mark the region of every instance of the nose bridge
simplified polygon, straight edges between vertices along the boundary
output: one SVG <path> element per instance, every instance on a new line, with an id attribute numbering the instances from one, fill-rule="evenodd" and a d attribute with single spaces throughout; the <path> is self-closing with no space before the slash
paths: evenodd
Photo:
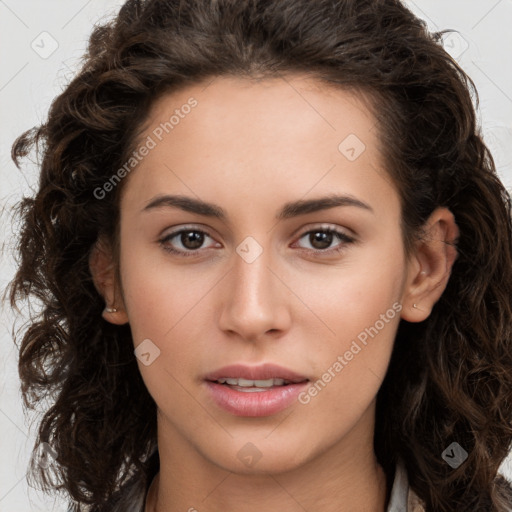
<path id="1" fill-rule="evenodd" d="M 235 258 L 232 289 L 235 296 L 236 296 L 248 305 L 256 306 L 261 305 L 264 301 L 267 305 L 273 294 L 272 290 L 274 287 L 270 279 L 272 275 L 269 270 L 270 263 L 269 250 L 251 262 L 247 261 L 239 256 Z"/>
<path id="2" fill-rule="evenodd" d="M 286 299 L 282 286 L 270 270 L 272 266 L 273 256 L 270 248 L 257 247 L 252 240 L 246 240 L 237 247 L 237 253 L 233 255 L 233 266 L 227 286 L 223 310 L 220 317 L 220 327 L 224 330 L 235 331 L 243 337 L 249 339 L 255 339 L 271 330 L 282 330 L 287 328 L 289 315 L 285 301 Z"/>

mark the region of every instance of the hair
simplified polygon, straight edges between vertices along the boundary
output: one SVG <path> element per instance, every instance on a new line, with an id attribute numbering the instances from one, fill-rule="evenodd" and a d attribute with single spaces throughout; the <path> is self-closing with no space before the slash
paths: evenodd
<path id="1" fill-rule="evenodd" d="M 88 262 L 92 248 L 101 236 L 116 244 L 120 193 L 126 179 L 101 200 L 93 194 L 127 161 L 154 100 L 164 94 L 220 75 L 257 79 L 304 73 L 330 86 L 368 97 L 376 119 L 383 162 L 401 197 L 404 248 L 410 253 L 435 207 L 449 207 L 459 228 L 456 259 L 446 289 L 427 320 L 414 324 L 401 320 L 387 374 L 378 393 L 374 445 L 376 455 L 389 477 L 400 458 L 405 463 L 411 487 L 424 502 L 427 511 L 506 511 L 512 502 L 510 483 L 497 472 L 512 444 L 512 234 L 510 197 L 497 176 L 495 164 L 477 126 L 472 94 L 478 108 L 478 96 L 474 83 L 441 46 L 444 31 L 433 33 L 398 0 L 127 0 L 115 18 L 94 28 L 80 71 L 52 104 L 46 122 L 20 136 L 11 149 L 16 165 L 34 149 L 39 157 L 40 181 L 34 197 L 24 198 L 16 207 L 22 227 L 17 247 L 18 269 L 9 291 L 13 307 L 32 297 L 42 305 L 21 334 L 19 368 L 25 405 L 30 408 L 49 402 L 41 422 L 31 464 L 32 473 L 45 490 L 57 489 L 68 494 L 75 510 L 107 510 L 114 496 L 127 496 L 131 483 L 144 489 L 155 469 L 156 407 L 143 382 L 136 363 L 129 326 L 115 326 L 101 319 L 104 301 L 93 284 Z M 467 461 L 453 470 L 440 455 L 454 441 L 468 453 Z M 57 453 L 53 466 L 37 464 L 45 442 Z"/>

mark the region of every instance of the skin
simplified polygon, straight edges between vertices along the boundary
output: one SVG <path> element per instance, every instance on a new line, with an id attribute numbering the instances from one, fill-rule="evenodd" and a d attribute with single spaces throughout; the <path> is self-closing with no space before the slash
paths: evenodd
<path id="1" fill-rule="evenodd" d="M 161 468 L 147 499 L 146 511 L 296 511 L 385 510 L 387 481 L 373 451 L 376 394 L 385 376 L 400 318 L 413 322 L 425 320 L 445 288 L 456 251 L 444 242 L 454 242 L 458 232 L 451 212 L 438 208 L 426 224 L 427 237 L 406 257 L 400 224 L 400 202 L 397 189 L 384 169 L 379 151 L 375 119 L 359 96 L 323 85 L 314 79 L 299 75 L 258 81 L 218 76 L 213 82 L 197 84 L 161 97 L 153 105 L 139 141 L 143 141 L 192 96 L 199 104 L 155 146 L 123 183 L 120 228 L 120 255 L 117 263 L 106 241 L 99 240 L 91 257 L 91 270 L 98 289 L 114 312 L 104 312 L 105 319 L 116 324 L 130 323 L 135 347 L 148 338 L 160 349 L 160 355 L 148 367 L 139 362 L 141 374 L 158 407 L 158 440 Z M 203 375 L 228 364 L 273 362 L 318 381 L 364 329 L 374 325 L 396 303 L 402 309 L 307 405 L 297 402 L 278 414 L 261 418 L 237 417 L 217 407 L 208 396 Z M 275 216 L 285 203 L 323 197 L 334 193 L 355 198 L 368 206 L 341 205 L 277 221 Z M 161 194 L 182 195 L 216 204 L 227 212 L 225 221 L 167 206 L 144 209 Z M 169 253 L 164 247 L 187 250 L 179 236 L 162 243 L 162 238 L 183 227 L 204 230 L 207 234 L 195 257 L 182 257 Z M 354 239 L 350 243 L 334 237 L 324 250 L 307 233 L 331 227 Z M 367 148 L 352 162 L 337 147 L 349 134 L 355 134 Z M 235 250 L 248 235 L 254 238 L 264 251 L 250 264 Z M 250 468 L 236 454 L 248 443 L 255 445 L 262 457 Z M 114 276 L 119 264 L 120 282 Z"/>

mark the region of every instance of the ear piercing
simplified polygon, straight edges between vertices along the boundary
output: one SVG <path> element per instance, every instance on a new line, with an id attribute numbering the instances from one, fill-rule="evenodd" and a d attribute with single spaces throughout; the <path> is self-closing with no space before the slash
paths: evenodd
<path id="1" fill-rule="evenodd" d="M 414 303 L 413 306 L 413 308 L 417 309 L 418 307 L 416 303 Z"/>
<path id="2" fill-rule="evenodd" d="M 113 307 L 106 307 L 105 310 L 107 313 L 113 313 L 117 312 L 117 309 Z"/>

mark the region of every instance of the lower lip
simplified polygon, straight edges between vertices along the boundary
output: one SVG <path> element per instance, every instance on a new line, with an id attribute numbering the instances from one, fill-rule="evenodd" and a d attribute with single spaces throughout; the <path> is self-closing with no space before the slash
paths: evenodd
<path id="1" fill-rule="evenodd" d="M 300 393 L 307 385 L 309 381 L 281 386 L 277 386 L 264 391 L 258 391 L 248 392 L 238 391 L 227 385 L 209 381 L 205 382 L 214 402 L 221 408 L 230 413 L 237 416 L 258 417 L 270 416 L 279 412 L 285 409 L 295 401 Z"/>

